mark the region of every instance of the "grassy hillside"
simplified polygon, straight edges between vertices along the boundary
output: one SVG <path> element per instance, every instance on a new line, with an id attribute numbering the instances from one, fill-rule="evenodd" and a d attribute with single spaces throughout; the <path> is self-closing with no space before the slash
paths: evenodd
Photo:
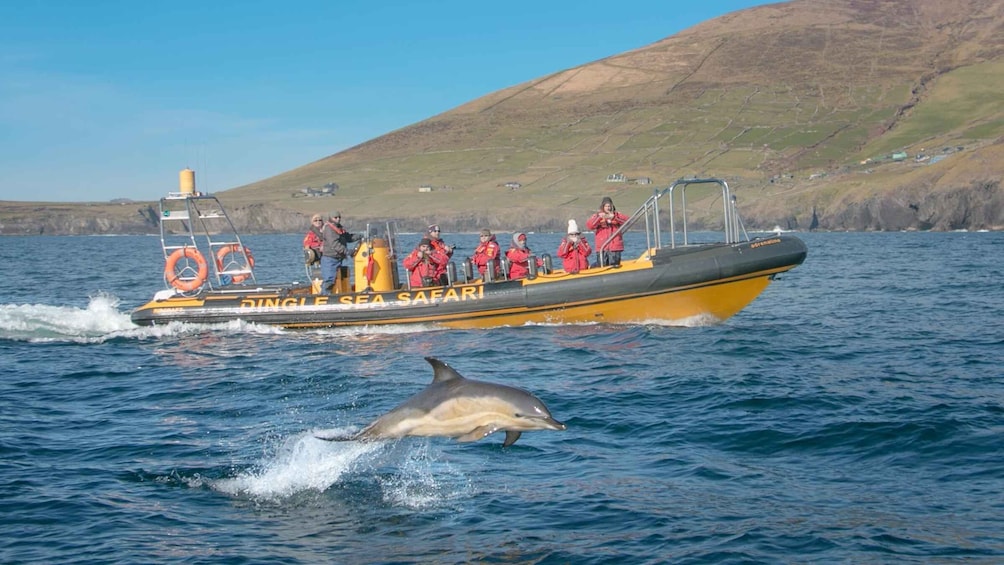
<path id="1" fill-rule="evenodd" d="M 704 23 L 651 45 L 494 92 L 447 112 L 274 177 L 220 194 L 232 206 L 261 205 L 289 216 L 340 208 L 354 219 L 398 218 L 415 227 L 434 220 L 464 228 L 482 225 L 506 229 L 559 229 L 569 217 L 583 218 L 605 196 L 612 196 L 622 210 L 632 210 L 656 188 L 686 176 L 717 176 L 729 180 L 752 221 L 769 227 L 780 222 L 806 227 L 814 209 L 824 218 L 840 215 L 849 206 L 881 195 L 946 190 L 997 182 L 1004 176 L 1000 158 L 1004 135 L 1004 4 L 998 0 L 914 0 L 908 1 L 798 0 L 739 11 Z M 695 219 L 718 214 L 713 194 L 690 202 Z M 302 188 L 338 184 L 334 197 L 304 197 Z M 630 179 L 651 179 L 653 185 L 606 182 L 616 172 Z M 517 191 L 506 187 L 508 182 L 521 183 Z"/>
<path id="2" fill-rule="evenodd" d="M 778 199 L 772 216 L 807 216 L 814 206 L 825 212 L 837 193 L 894 190 L 925 175 L 888 159 L 895 152 L 936 154 L 945 147 L 964 148 L 949 155 L 931 173 L 960 162 L 959 154 L 999 143 L 1004 133 L 1004 109 L 999 96 L 1004 78 L 1002 10 L 999 2 L 976 0 L 898 2 L 801 1 L 755 8 L 713 20 L 644 48 L 557 73 L 483 97 L 451 111 L 278 176 L 225 193 L 242 202 L 269 202 L 305 212 L 325 207 L 346 208 L 354 216 L 481 218 L 484 223 L 563 221 L 592 209 L 603 195 L 611 195 L 624 208 L 633 207 L 651 193 L 652 186 L 604 182 L 609 174 L 621 173 L 630 179 L 647 177 L 661 187 L 682 176 L 719 176 L 731 180 L 738 191 L 759 201 L 789 194 L 798 186 L 807 197 Z M 338 196 L 328 199 L 294 197 L 299 188 L 338 183 Z M 513 192 L 504 185 L 511 180 L 523 185 Z M 432 193 L 419 192 L 419 186 L 432 186 Z M 858 181 L 861 174 L 870 174 L 867 184 Z"/>

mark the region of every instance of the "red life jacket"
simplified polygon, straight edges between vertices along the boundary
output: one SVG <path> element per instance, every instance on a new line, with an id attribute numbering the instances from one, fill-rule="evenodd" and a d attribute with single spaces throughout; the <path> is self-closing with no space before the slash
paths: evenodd
<path id="1" fill-rule="evenodd" d="M 500 262 L 501 250 L 493 234 L 488 241 L 480 244 L 475 250 L 475 252 L 471 259 L 473 264 L 477 266 L 479 274 L 483 277 L 486 269 L 489 264 L 493 264 L 493 274 L 497 277 L 500 272 Z"/>
<path id="2" fill-rule="evenodd" d="M 612 219 L 607 219 L 601 216 L 602 211 L 597 211 L 587 221 L 586 228 L 595 232 L 595 241 L 597 250 L 603 249 L 604 251 L 623 251 L 624 249 L 622 234 L 619 234 L 611 240 L 609 246 L 604 249 L 603 246 L 611 236 L 622 225 L 630 219 L 624 214 L 614 211 Z"/>
<path id="3" fill-rule="evenodd" d="M 442 267 L 445 273 L 445 266 L 448 261 L 448 257 L 443 253 L 437 250 L 431 249 L 429 253 L 424 257 L 420 257 L 418 248 L 415 248 L 402 262 L 406 270 L 410 271 L 409 280 L 411 287 L 435 286 L 439 285 L 439 268 Z"/>
<path id="4" fill-rule="evenodd" d="M 505 253 L 510 263 L 509 280 L 516 280 L 524 278 L 529 274 L 529 256 L 533 254 L 529 247 L 520 248 L 513 246 Z M 536 261 L 538 267 L 542 265 L 543 261 L 539 257 Z"/>
<path id="5" fill-rule="evenodd" d="M 579 240 L 577 244 L 573 244 L 566 238 L 560 243 L 556 254 L 563 259 L 563 267 L 566 272 L 571 273 L 576 273 L 589 267 L 589 257 L 592 251 L 588 242 L 584 237 L 580 236 Z"/>

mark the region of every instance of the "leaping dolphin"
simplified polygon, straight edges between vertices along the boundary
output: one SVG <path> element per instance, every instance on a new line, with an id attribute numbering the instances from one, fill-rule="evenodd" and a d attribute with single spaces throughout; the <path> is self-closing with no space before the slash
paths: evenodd
<path id="1" fill-rule="evenodd" d="M 434 436 L 451 437 L 461 442 L 477 441 L 497 431 L 506 431 L 506 437 L 503 446 L 508 447 L 519 439 L 523 431 L 542 430 L 566 430 L 566 425 L 554 419 L 544 404 L 532 394 L 519 388 L 465 378 L 446 363 L 431 357 L 424 357 L 434 369 L 433 381 L 427 387 L 350 437 L 315 437 L 329 441 L 359 440 L 366 441 L 401 438 L 407 436 Z"/>

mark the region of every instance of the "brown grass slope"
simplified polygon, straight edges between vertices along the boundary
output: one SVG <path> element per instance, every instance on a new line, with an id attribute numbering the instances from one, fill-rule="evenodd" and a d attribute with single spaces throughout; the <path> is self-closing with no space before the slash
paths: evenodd
<path id="1" fill-rule="evenodd" d="M 561 228 L 569 217 L 583 218 L 604 195 L 612 195 L 622 211 L 631 211 L 651 194 L 652 186 L 604 182 L 609 173 L 650 178 L 659 187 L 685 176 L 719 176 L 731 181 L 749 226 L 808 227 L 814 210 L 823 229 L 942 229 L 1003 226 L 1000 183 L 1004 135 L 1004 4 L 998 0 L 796 0 L 749 9 L 719 17 L 647 46 L 491 93 L 447 112 L 274 177 L 221 194 L 237 207 L 266 206 L 284 219 L 331 208 L 344 209 L 355 222 L 392 216 L 415 228 L 435 219 L 457 230 L 486 225 L 504 230 Z M 688 202 L 692 217 L 714 225 L 719 206 L 713 193 Z M 341 187 L 334 198 L 300 198 L 300 189 L 334 182 Z M 516 192 L 503 187 L 510 180 L 523 184 Z M 890 155 L 905 151 L 910 158 L 893 162 Z M 431 193 L 418 193 L 421 184 L 435 187 Z"/>
<path id="2" fill-rule="evenodd" d="M 999 156 L 1004 116 L 999 94 L 1004 86 L 1004 4 L 994 0 L 798 0 L 746 10 L 720 17 L 643 48 L 564 71 L 493 93 L 450 111 L 279 176 L 233 191 L 243 199 L 276 201 L 308 211 L 318 203 L 289 197 L 297 187 L 336 182 L 342 187 L 336 200 L 356 216 L 443 217 L 497 227 L 559 227 L 566 217 L 583 216 L 605 193 L 614 195 L 623 208 L 632 208 L 650 194 L 650 187 L 603 182 L 609 173 L 620 172 L 631 178 L 649 177 L 660 186 L 688 175 L 715 175 L 731 179 L 756 223 L 806 226 L 815 206 L 825 227 L 855 228 L 846 209 L 893 192 L 916 206 L 928 192 L 991 185 L 1000 179 Z M 933 152 L 963 146 L 933 166 L 915 164 L 916 153 Z M 912 162 L 859 164 L 862 160 L 906 150 Z M 697 215 L 718 208 L 711 199 L 695 205 Z M 501 188 L 510 179 L 523 183 L 518 193 Z M 430 185 L 441 190 L 419 195 L 419 185 Z"/>

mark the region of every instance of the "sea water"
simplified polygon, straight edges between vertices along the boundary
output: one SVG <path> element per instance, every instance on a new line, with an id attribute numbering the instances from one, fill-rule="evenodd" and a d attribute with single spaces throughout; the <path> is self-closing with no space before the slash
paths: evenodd
<path id="1" fill-rule="evenodd" d="M 159 237 L 4 237 L 0 251 L 0 563 L 368 563 L 373 562 L 492 563 L 857 563 L 1004 563 L 1004 298 L 1001 233 L 799 233 L 809 246 L 807 262 L 776 280 L 752 305 L 724 323 L 683 327 L 664 325 L 539 325 L 464 332 L 427 326 L 291 331 L 242 323 L 135 327 L 128 314 L 163 286 Z M 422 389 L 433 376 L 424 356 L 440 357 L 466 376 L 532 390 L 569 429 L 525 433 L 515 445 L 503 449 L 501 433 L 472 444 L 441 438 L 411 438 L 370 444 L 322 442 L 314 433 L 352 433 Z M 298 235 L 249 237 L 261 281 L 305 280 Z M 553 254 L 560 235 L 531 234 L 530 247 Z M 476 236 L 445 236 L 460 245 L 456 258 L 471 254 Z M 644 244 L 629 237 L 629 251 Z"/>

